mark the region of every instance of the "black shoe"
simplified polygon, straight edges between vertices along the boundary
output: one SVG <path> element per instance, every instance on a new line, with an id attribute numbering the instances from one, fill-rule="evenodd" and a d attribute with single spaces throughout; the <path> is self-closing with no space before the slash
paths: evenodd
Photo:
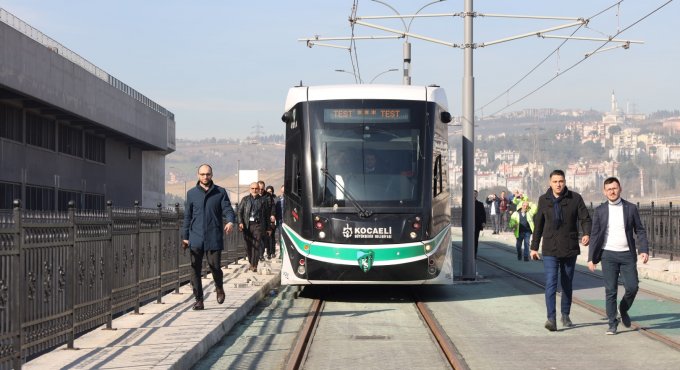
<path id="1" fill-rule="evenodd" d="M 260 261 L 262 262 L 265 261 L 264 257 L 260 257 L 259 260 Z"/>
<path id="2" fill-rule="evenodd" d="M 574 325 L 570 319 L 569 315 L 562 315 L 561 320 L 563 327 L 570 327 L 574 326 Z"/>
<path id="3" fill-rule="evenodd" d="M 523 256 L 523 260 L 526 262 L 530 261 L 529 260 L 529 257 L 525 256 L 524 258 Z"/>
<path id="4" fill-rule="evenodd" d="M 552 332 L 557 331 L 557 328 L 555 320 L 549 320 L 551 319 L 547 320 L 544 326 L 547 330 Z"/>
<path id="5" fill-rule="evenodd" d="M 616 323 L 614 324 L 610 324 L 608 329 L 605 334 L 608 335 L 616 335 L 617 333 L 617 325 Z"/>
<path id="6" fill-rule="evenodd" d="M 223 288 L 221 287 L 216 287 L 216 296 L 218 304 L 223 304 L 225 299 L 225 293 Z"/>
<path id="7" fill-rule="evenodd" d="M 626 328 L 630 328 L 631 326 L 631 319 L 627 312 L 628 311 L 623 311 L 619 306 L 619 309 L 621 317 L 621 321 Z"/>
<path id="8" fill-rule="evenodd" d="M 193 306 L 192 309 L 195 310 L 204 310 L 204 307 L 203 300 L 197 300 Z"/>
<path id="9" fill-rule="evenodd" d="M 517 260 L 521 260 L 522 258 L 521 254 L 517 254 Z"/>

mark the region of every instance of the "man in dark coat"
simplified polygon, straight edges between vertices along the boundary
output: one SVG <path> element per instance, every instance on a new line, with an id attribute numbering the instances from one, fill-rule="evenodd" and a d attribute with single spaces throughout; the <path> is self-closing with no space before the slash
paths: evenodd
<path id="1" fill-rule="evenodd" d="M 639 245 L 640 257 L 643 263 L 647 263 L 649 258 L 648 251 L 648 242 L 645 228 L 641 221 L 637 206 L 621 198 L 621 187 L 619 181 L 616 177 L 609 177 L 604 182 L 604 193 L 608 200 L 594 210 L 592 234 L 589 250 L 588 263 L 589 270 L 594 271 L 597 264 L 601 261 L 606 295 L 606 310 L 609 326 L 606 334 L 613 335 L 617 333 L 617 294 L 619 273 L 622 278 L 625 291 L 619 307 L 622 321 L 625 327 L 631 327 L 631 320 L 628 312 L 634 301 L 638 290 L 637 253 L 635 235 Z"/>
<path id="2" fill-rule="evenodd" d="M 192 272 L 191 280 L 195 299 L 194 310 L 204 310 L 203 295 L 203 289 L 201 281 L 202 263 L 205 254 L 215 283 L 217 300 L 220 305 L 224 302 L 225 296 L 223 285 L 223 274 L 221 268 L 221 252 L 223 248 L 223 233 L 228 233 L 232 231 L 235 220 L 235 214 L 226 191 L 212 182 L 212 167 L 203 163 L 198 169 L 198 181 L 195 187 L 187 191 L 182 232 L 182 242 L 184 248 L 190 248 Z"/>
<path id="3" fill-rule="evenodd" d="M 478 195 L 478 191 L 474 189 L 475 211 L 474 215 L 475 217 L 475 222 L 474 245 L 474 255 L 476 260 L 478 249 L 478 243 L 480 231 L 484 229 L 486 221 L 486 211 L 483 203 L 477 199 Z"/>
<path id="4" fill-rule="evenodd" d="M 591 221 L 588 211 L 582 198 L 578 193 L 568 190 L 566 186 L 565 173 L 561 170 L 553 170 L 550 175 L 550 189 L 539 198 L 537 212 L 534 216 L 534 228 L 530 256 L 534 261 L 539 259 L 538 250 L 542 238 L 542 247 L 546 288 L 545 297 L 547 312 L 547 320 L 544 327 L 550 331 L 556 331 L 556 295 L 559 270 L 562 290 L 561 307 L 561 319 L 563 326 L 568 327 L 573 326 L 569 316 L 572 299 L 572 284 L 577 257 L 580 253 L 578 223 L 580 222 L 582 233 L 581 244 L 588 245 L 591 231 Z"/>
<path id="5" fill-rule="evenodd" d="M 270 218 L 274 218 L 272 211 L 274 207 L 267 207 L 268 198 L 260 195 L 258 183 L 254 182 L 250 184 L 250 195 L 242 198 L 238 210 L 238 229 L 244 233 L 244 239 L 246 243 L 246 253 L 250 266 L 250 271 L 257 272 L 258 263 L 260 258 L 260 244 L 266 235 L 266 230 L 270 221 Z"/>

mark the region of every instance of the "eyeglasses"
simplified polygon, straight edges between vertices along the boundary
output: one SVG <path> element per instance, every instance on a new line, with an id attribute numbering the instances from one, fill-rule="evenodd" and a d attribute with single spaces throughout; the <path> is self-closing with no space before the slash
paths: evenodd
<path id="1" fill-rule="evenodd" d="M 255 187 L 250 187 L 251 190 L 259 190 L 259 188 Z"/>

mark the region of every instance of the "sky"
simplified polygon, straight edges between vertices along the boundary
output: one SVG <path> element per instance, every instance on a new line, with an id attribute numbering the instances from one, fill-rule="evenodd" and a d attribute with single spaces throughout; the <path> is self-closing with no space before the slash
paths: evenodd
<path id="1" fill-rule="evenodd" d="M 283 134 L 284 126 L 280 119 L 288 89 L 296 85 L 352 84 L 359 75 L 364 83 L 402 84 L 402 39 L 357 40 L 351 53 L 348 49 L 319 46 L 308 47 L 297 39 L 312 37 L 348 37 L 353 33 L 349 20 L 355 0 L 226 1 L 150 0 L 0 0 L 0 6 L 174 113 L 178 139 L 241 138 L 257 134 Z M 659 110 L 680 109 L 680 44 L 676 27 L 680 17 L 680 1 L 672 1 L 653 14 L 646 16 L 668 1 L 534 0 L 512 1 L 474 1 L 474 11 L 488 15 L 474 18 L 474 43 L 479 44 L 566 24 L 573 21 L 490 17 L 494 14 L 571 17 L 589 19 L 588 26 L 549 32 L 553 35 L 606 38 L 624 30 L 616 39 L 644 41 L 627 49 L 616 48 L 584 57 L 600 47 L 604 42 L 528 37 L 474 49 L 475 105 L 478 117 L 530 108 L 585 109 L 608 111 L 613 90 L 621 108 L 632 113 L 649 113 Z M 463 50 L 412 38 L 412 85 L 436 84 L 445 88 L 453 116 L 462 115 Z M 404 20 L 409 32 L 460 45 L 464 41 L 462 17 L 450 16 Z M 357 0 L 357 16 L 412 15 L 429 1 L 390 0 L 381 2 Z M 428 5 L 420 14 L 463 12 L 463 0 L 449 0 Z M 397 19 L 373 19 L 365 22 L 403 31 L 406 25 Z M 354 36 L 385 36 L 391 33 L 354 24 Z M 323 43 L 349 48 L 350 41 L 328 41 Z M 523 98 L 553 78 L 552 82 Z M 608 43 L 602 49 L 617 45 Z"/>

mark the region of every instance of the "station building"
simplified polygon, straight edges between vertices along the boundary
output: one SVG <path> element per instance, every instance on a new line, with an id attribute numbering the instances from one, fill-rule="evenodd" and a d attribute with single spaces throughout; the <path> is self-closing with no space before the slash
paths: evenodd
<path id="1" fill-rule="evenodd" d="M 115 206 L 132 206 L 136 200 L 144 207 L 154 207 L 164 199 L 165 156 L 175 150 L 175 119 L 171 112 L 0 7 L 0 209 L 12 208 L 13 199 L 20 199 L 24 209 L 41 210 L 64 210 L 72 199 L 79 209 L 104 209 L 107 200 L 111 200 Z"/>

